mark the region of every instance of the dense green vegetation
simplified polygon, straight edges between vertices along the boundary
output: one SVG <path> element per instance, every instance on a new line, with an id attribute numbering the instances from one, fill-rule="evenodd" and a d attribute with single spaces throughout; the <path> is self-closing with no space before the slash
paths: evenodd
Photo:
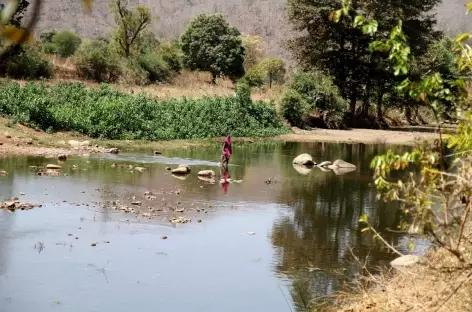
<path id="1" fill-rule="evenodd" d="M 210 97 L 199 99 L 177 99 L 158 101 L 143 94 L 131 95 L 118 92 L 103 84 L 99 89 L 88 89 L 81 83 L 66 83 L 50 86 L 40 83 L 29 83 L 23 88 L 16 82 L 2 81 L 0 85 L 0 113 L 8 116 L 12 119 L 23 124 L 49 131 L 65 130 L 78 132 L 95 138 L 163 140 L 182 139 L 197 139 L 222 136 L 230 134 L 236 137 L 249 137 L 270 136 L 284 133 L 288 130 L 277 115 L 273 104 L 251 100 L 246 86 L 240 85 L 234 97 Z"/>
<path id="2" fill-rule="evenodd" d="M 213 82 L 219 76 L 225 76 L 233 80 L 240 78 L 244 75 L 244 48 L 238 29 L 229 25 L 221 14 L 200 14 L 191 21 L 182 35 L 180 39 L 184 56 L 184 63 L 189 69 L 207 71 L 211 73 L 213 77 Z"/>

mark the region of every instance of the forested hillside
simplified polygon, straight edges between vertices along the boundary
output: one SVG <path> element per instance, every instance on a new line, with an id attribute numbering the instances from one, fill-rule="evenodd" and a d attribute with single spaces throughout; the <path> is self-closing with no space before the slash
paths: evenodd
<path id="1" fill-rule="evenodd" d="M 158 36 L 168 38 L 176 38 L 181 34 L 187 23 L 194 15 L 204 12 L 220 12 L 243 33 L 260 35 L 265 41 L 267 51 L 272 55 L 285 56 L 289 55 L 283 47 L 285 40 L 289 38 L 290 28 L 285 16 L 285 0 L 151 0 L 140 0 L 135 2 L 136 5 L 140 4 L 149 7 L 153 16 L 159 16 L 158 20 L 154 21 L 153 26 L 155 32 Z M 82 36 L 89 37 L 107 34 L 112 28 L 114 24 L 107 0 L 95 0 L 92 15 L 87 15 L 83 13 L 81 1 L 75 0 L 45 0 L 45 4 L 41 14 L 41 19 L 37 29 L 37 33 L 52 29 L 66 29 L 76 31 Z M 472 17 L 459 13 L 465 10 L 464 6 L 465 0 L 445 0 L 438 10 L 439 26 L 448 32 L 455 32 L 466 29 L 472 24 Z"/>

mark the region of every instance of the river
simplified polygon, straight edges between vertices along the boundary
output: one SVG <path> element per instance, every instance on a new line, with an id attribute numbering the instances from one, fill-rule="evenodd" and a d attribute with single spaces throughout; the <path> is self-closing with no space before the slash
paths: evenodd
<path id="1" fill-rule="evenodd" d="M 396 206 L 378 202 L 371 178 L 370 159 L 386 150 L 384 146 L 357 144 L 299 143 L 270 143 L 235 145 L 229 168 L 231 177 L 243 182 L 230 184 L 226 190 L 218 183 L 213 184 L 199 179 L 196 174 L 199 170 L 212 169 L 218 172 L 219 149 L 215 147 L 168 150 L 157 156 L 147 151 L 71 158 L 62 164 L 63 176 L 38 176 L 30 167 L 58 162 L 54 159 L 31 157 L 0 158 L 0 169 L 10 173 L 0 177 L 0 201 L 17 196 L 22 201 L 42 204 L 41 208 L 11 212 L 0 210 L 0 312 L 29 311 L 65 311 L 69 312 L 108 311 L 227 311 L 269 311 L 273 312 L 306 311 L 313 300 L 320 300 L 331 294 L 362 272 L 353 255 L 373 269 L 395 257 L 367 233 L 361 233 L 358 221 L 361 215 L 366 213 L 379 230 L 394 229 L 400 220 Z M 316 168 L 303 174 L 292 166 L 293 157 L 305 152 L 311 154 L 316 161 L 343 159 L 356 165 L 358 170 L 342 175 Z M 185 178 L 172 176 L 165 168 L 188 163 L 193 172 Z M 405 251 L 407 237 L 384 230 L 385 237 Z M 139 215 L 111 207 L 140 200 Z M 170 218 L 186 217 L 192 222 L 183 224 L 169 223 Z M 125 165 L 141 166 L 145 171 L 128 170 Z M 398 152 L 407 148 L 393 147 Z"/>

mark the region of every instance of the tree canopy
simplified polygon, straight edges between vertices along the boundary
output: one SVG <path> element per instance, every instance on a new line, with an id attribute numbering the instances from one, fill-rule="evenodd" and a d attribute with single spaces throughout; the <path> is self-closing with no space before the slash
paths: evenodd
<path id="1" fill-rule="evenodd" d="M 245 52 L 240 35 L 241 35 L 238 29 L 228 24 L 221 14 L 200 14 L 191 21 L 185 30 L 181 37 L 181 47 L 184 54 L 184 65 L 191 70 L 196 70 L 209 71 L 213 77 L 213 81 L 219 76 L 225 76 L 233 80 L 236 80 L 244 75 L 244 69 L 243 65 Z"/>

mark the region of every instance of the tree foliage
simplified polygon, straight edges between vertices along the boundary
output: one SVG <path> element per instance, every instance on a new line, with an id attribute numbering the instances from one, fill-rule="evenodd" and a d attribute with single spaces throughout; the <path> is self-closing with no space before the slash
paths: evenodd
<path id="1" fill-rule="evenodd" d="M 115 82 L 120 75 L 119 59 L 116 54 L 113 53 L 108 45 L 104 41 L 98 40 L 86 40 L 80 46 L 76 54 L 76 65 L 78 72 L 81 77 L 99 82 Z"/>
<path id="2" fill-rule="evenodd" d="M 217 76 L 225 76 L 233 80 L 236 80 L 244 75 L 244 48 L 241 40 L 240 33 L 235 27 L 229 25 L 225 20 L 221 14 L 200 14 L 191 21 L 185 30 L 181 37 L 181 45 L 184 56 L 184 65 L 191 70 L 199 70 L 211 72 L 214 82 Z"/>
<path id="3" fill-rule="evenodd" d="M 74 55 L 81 43 L 81 39 L 78 35 L 73 32 L 69 31 L 60 31 L 62 32 L 55 33 L 52 38 L 52 42 L 54 46 L 55 53 L 61 57 L 68 57 Z"/>
<path id="4" fill-rule="evenodd" d="M 131 56 L 132 50 L 136 43 L 136 42 L 140 40 L 147 29 L 151 26 L 152 20 L 151 14 L 148 8 L 143 6 L 137 6 L 134 10 L 128 9 L 129 4 L 127 0 L 114 0 L 110 5 L 115 18 L 116 28 L 113 36 L 125 57 Z"/>
<path id="5" fill-rule="evenodd" d="M 244 68 L 246 72 L 255 66 L 264 58 L 265 54 L 264 49 L 262 45 L 262 38 L 258 36 L 248 35 L 242 35 L 241 38 L 243 46 L 245 50 L 244 63 Z"/>
<path id="6" fill-rule="evenodd" d="M 373 1 L 361 0 L 349 2 L 353 10 L 346 12 L 340 20 L 341 11 L 337 9 L 338 3 L 318 0 L 313 1 L 299 0 L 288 0 L 287 9 L 289 19 L 299 35 L 290 42 L 290 48 L 297 60 L 306 68 L 317 68 L 327 71 L 333 78 L 343 97 L 349 100 L 351 119 L 357 114 L 358 103 L 362 103 L 361 111 L 362 115 L 366 115 L 372 100 L 380 107 L 384 101 L 385 94 L 394 92 L 398 79 L 388 67 L 389 63 L 385 52 L 377 50 L 375 54 L 370 52 L 369 43 L 373 40 L 379 40 L 387 38 L 399 18 L 405 21 L 403 25 L 404 34 L 412 56 L 419 56 L 425 51 L 429 44 L 441 35 L 435 30 L 435 19 L 433 14 L 429 13 L 441 1 L 437 0 L 399 0 Z M 355 11 L 362 11 L 365 17 L 370 18 L 357 17 Z M 359 27 L 352 27 L 353 24 L 359 24 Z"/>

